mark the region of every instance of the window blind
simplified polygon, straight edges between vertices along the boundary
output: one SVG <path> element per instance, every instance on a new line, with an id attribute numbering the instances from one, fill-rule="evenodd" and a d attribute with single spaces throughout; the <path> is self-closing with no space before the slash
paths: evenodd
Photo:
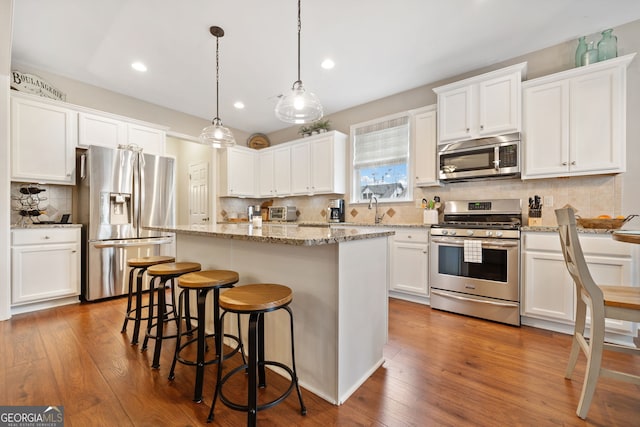
<path id="1" fill-rule="evenodd" d="M 354 167 L 358 168 L 367 167 L 373 167 L 383 165 L 404 163 L 408 161 L 409 153 L 409 116 L 401 117 L 365 126 L 355 129 L 354 136 Z"/>

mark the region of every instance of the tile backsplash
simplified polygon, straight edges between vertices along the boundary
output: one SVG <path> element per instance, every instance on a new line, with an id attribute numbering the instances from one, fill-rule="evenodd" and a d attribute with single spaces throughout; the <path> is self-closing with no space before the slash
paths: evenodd
<path id="1" fill-rule="evenodd" d="M 577 214 L 586 218 L 606 214 L 613 216 L 632 214 L 636 212 L 621 212 L 622 179 L 620 175 L 593 176 L 530 180 L 522 181 L 517 179 L 467 182 L 446 184 L 439 187 L 414 188 L 414 202 L 392 203 L 380 203 L 379 211 L 386 213 L 382 224 L 422 223 L 422 210 L 419 206 L 419 201 L 423 198 L 431 199 L 437 195 L 442 201 L 451 200 L 514 198 L 522 200 L 523 222 L 527 222 L 527 208 L 528 198 L 538 194 L 544 201 L 553 201 L 553 206 L 542 206 L 542 224 L 546 226 L 556 226 L 554 210 L 570 204 L 577 210 Z M 326 222 L 328 200 L 342 196 L 330 195 L 323 196 L 274 198 L 272 203 L 278 206 L 295 205 L 299 214 L 298 221 Z M 235 213 L 240 217 L 245 214 L 247 206 L 251 204 L 259 204 L 265 199 L 250 199 L 220 198 L 218 208 L 218 221 L 226 220 L 220 212 Z M 345 195 L 346 222 L 374 222 L 374 212 L 365 204 L 351 204 Z"/>
<path id="2" fill-rule="evenodd" d="M 60 185 L 35 184 L 15 182 L 11 182 L 11 224 L 15 225 L 28 224 L 32 222 L 45 221 L 59 221 L 63 214 L 72 214 L 72 187 Z M 32 219 L 27 216 L 22 216 L 19 211 L 37 210 L 41 212 L 41 215 Z M 24 194 L 20 189 L 28 187 L 38 188 L 45 191 L 35 194 Z"/>

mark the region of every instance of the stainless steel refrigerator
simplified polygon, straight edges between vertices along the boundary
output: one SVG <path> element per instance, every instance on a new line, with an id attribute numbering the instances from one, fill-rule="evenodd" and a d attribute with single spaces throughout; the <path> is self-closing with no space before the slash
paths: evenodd
<path id="1" fill-rule="evenodd" d="M 137 257 L 159 255 L 174 255 L 175 247 L 173 234 L 146 230 L 142 226 L 165 226 L 174 225 L 174 189 L 175 159 L 142 153 L 136 146 L 121 147 L 114 149 L 91 145 L 87 150 L 78 151 L 77 157 L 78 185 L 78 220 L 83 226 L 82 294 L 84 299 L 90 301 L 121 295 L 127 293 L 128 279 L 127 259 Z"/>

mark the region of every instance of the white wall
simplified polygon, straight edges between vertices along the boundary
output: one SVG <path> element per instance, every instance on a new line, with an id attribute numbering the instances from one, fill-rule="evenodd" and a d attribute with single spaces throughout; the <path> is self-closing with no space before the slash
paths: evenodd
<path id="1" fill-rule="evenodd" d="M 13 0 L 0 0 L 0 242 L 4 242 L 0 246 L 0 320 L 7 320 L 10 316 L 10 222 L 9 218 L 10 212 L 9 202 L 10 198 L 10 182 L 9 161 L 10 157 L 9 140 L 9 106 L 11 43 Z"/>

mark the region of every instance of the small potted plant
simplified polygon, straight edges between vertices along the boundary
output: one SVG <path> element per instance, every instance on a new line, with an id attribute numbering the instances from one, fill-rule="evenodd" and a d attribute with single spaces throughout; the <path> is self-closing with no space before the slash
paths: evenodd
<path id="1" fill-rule="evenodd" d="M 302 135 L 304 137 L 310 136 L 312 132 L 311 127 L 309 126 L 303 126 L 299 129 L 298 133 Z"/>
<path id="2" fill-rule="evenodd" d="M 322 120 L 315 122 L 313 125 L 314 130 L 318 133 L 322 133 L 326 132 L 330 130 L 330 121 L 328 120 Z"/>

